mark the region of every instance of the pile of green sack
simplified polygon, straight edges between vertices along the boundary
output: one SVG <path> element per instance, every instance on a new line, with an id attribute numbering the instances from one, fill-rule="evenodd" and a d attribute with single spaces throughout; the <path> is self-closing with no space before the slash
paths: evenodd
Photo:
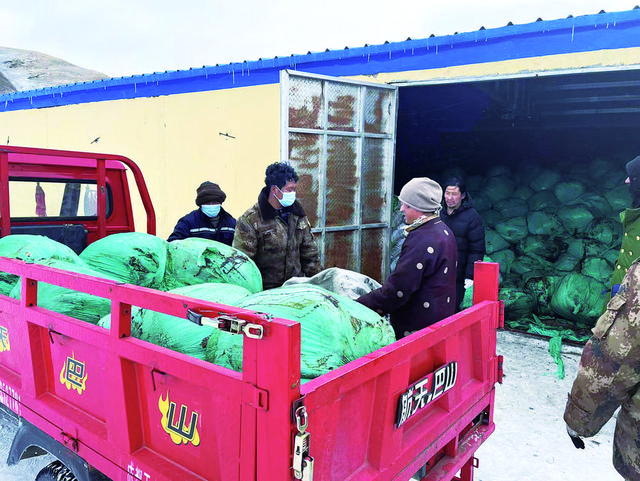
<path id="1" fill-rule="evenodd" d="M 619 213 L 632 204 L 625 180 L 624 160 L 600 158 L 573 163 L 557 163 L 552 167 L 515 162 L 510 165 L 494 165 L 481 175 L 467 175 L 457 168 L 447 169 L 435 178 L 443 179 L 462 175 L 473 202 L 485 225 L 485 242 L 487 259 L 500 263 L 500 299 L 505 300 L 505 318 L 507 326 L 526 331 L 525 326 L 547 325 L 552 331 L 560 321 L 563 331 L 572 330 L 577 338 L 583 338 L 595 324 L 610 298 L 609 285 L 620 247 L 622 231 Z M 470 305 L 470 299 L 464 305 Z"/>
<path id="2" fill-rule="evenodd" d="M 196 238 L 168 242 L 155 236 L 142 233 L 122 233 L 108 236 L 91 244 L 79 255 L 63 245 L 42 236 L 7 236 L 0 239 L 0 255 L 37 263 L 105 279 L 169 292 L 202 300 L 270 314 L 277 317 L 298 321 L 302 327 L 301 363 L 303 376 L 309 378 L 316 377 L 395 341 L 394 333 L 388 321 L 350 298 L 380 286 L 373 279 L 345 269 L 328 269 L 311 278 L 295 278 L 290 286 L 262 291 L 262 277 L 255 263 L 243 253 L 222 243 Z M 188 355 L 242 371 L 242 336 L 229 334 L 210 327 L 197 325 L 185 319 L 133 306 L 132 311 L 132 336 Z M 107 299 L 41 282 L 38 286 L 38 304 L 45 308 L 107 328 L 111 325 L 111 302 Z M 21 288 L 19 278 L 0 272 L 0 292 L 15 298 L 20 298 Z"/>

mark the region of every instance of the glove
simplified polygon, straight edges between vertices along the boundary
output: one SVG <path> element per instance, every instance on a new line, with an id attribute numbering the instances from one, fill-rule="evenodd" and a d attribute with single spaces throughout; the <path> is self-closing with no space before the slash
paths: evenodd
<path id="1" fill-rule="evenodd" d="M 577 432 L 576 432 L 567 425 L 566 429 L 569 436 L 574 445 L 577 449 L 584 449 L 585 447 L 584 441 L 581 438 Z"/>
<path id="2" fill-rule="evenodd" d="M 473 284 L 474 281 L 472 279 L 468 279 L 468 278 L 464 280 L 464 288 L 466 289 L 470 288 Z"/>

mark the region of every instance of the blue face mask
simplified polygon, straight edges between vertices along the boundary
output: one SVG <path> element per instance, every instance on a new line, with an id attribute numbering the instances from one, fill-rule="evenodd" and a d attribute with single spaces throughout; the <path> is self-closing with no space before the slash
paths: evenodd
<path id="1" fill-rule="evenodd" d="M 219 212 L 220 212 L 221 206 L 220 204 L 206 205 L 201 205 L 202 212 L 208 217 L 211 218 L 218 216 Z"/>
<path id="2" fill-rule="evenodd" d="M 296 192 L 283 192 L 278 188 L 282 195 L 282 199 L 278 199 L 280 203 L 283 207 L 288 207 L 292 205 L 295 201 L 296 199 Z"/>

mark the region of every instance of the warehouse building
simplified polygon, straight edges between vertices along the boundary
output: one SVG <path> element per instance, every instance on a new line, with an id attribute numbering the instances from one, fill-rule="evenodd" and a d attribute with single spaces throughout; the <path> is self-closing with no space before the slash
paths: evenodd
<path id="1" fill-rule="evenodd" d="M 538 271 L 540 266 L 518 263 L 528 249 L 555 251 L 544 259 L 560 276 L 576 257 L 578 270 L 606 244 L 609 265 L 619 244 L 617 213 L 629 204 L 624 182 L 624 163 L 640 153 L 640 9 L 550 20 L 406 41 L 111 79 L 0 95 L 0 139 L 8 144 L 124 154 L 137 162 L 145 174 L 158 214 L 158 235 L 167 237 L 176 220 L 194 207 L 195 188 L 203 179 L 217 181 L 228 195 L 225 207 L 237 217 L 255 202 L 268 164 L 279 159 L 292 161 L 301 175 L 299 194 L 318 235 L 325 264 L 359 270 L 379 280 L 389 272 L 393 195 L 411 177 L 425 175 L 442 180 L 448 174 L 464 174 L 488 228 L 499 233 L 513 254 L 496 254 L 503 267 L 504 284 L 522 290 L 528 279 L 521 273 Z M 576 236 L 587 228 L 606 238 L 572 247 L 554 231 L 521 232 L 521 221 L 503 225 L 508 216 L 526 218 L 532 211 L 555 215 L 565 234 Z M 585 224 L 564 225 L 556 210 L 587 193 L 580 205 L 591 213 L 580 212 Z M 599 283 L 604 285 L 607 266 L 599 265 Z M 553 199 L 537 193 L 560 188 Z"/>

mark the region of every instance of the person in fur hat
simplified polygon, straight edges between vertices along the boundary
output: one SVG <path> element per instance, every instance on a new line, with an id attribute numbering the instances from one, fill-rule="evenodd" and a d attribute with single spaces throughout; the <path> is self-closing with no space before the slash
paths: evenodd
<path id="1" fill-rule="evenodd" d="M 439 216 L 443 194 L 441 186 L 437 182 L 425 177 L 411 179 L 401 190 L 399 198 L 407 226 L 405 230 L 406 237 L 394 271 L 380 288 L 358 298 L 357 301 L 382 315 L 389 314 L 397 340 L 454 314 L 456 309 L 456 275 L 457 247 L 454 234 Z"/>
<path id="2" fill-rule="evenodd" d="M 181 218 L 177 223 L 172 234 L 168 237 L 168 241 L 196 237 L 217 241 L 231 246 L 233 241 L 236 223 L 236 219 L 221 207 L 227 196 L 216 183 L 205 181 L 198 187 L 195 202 L 198 208 Z"/>

